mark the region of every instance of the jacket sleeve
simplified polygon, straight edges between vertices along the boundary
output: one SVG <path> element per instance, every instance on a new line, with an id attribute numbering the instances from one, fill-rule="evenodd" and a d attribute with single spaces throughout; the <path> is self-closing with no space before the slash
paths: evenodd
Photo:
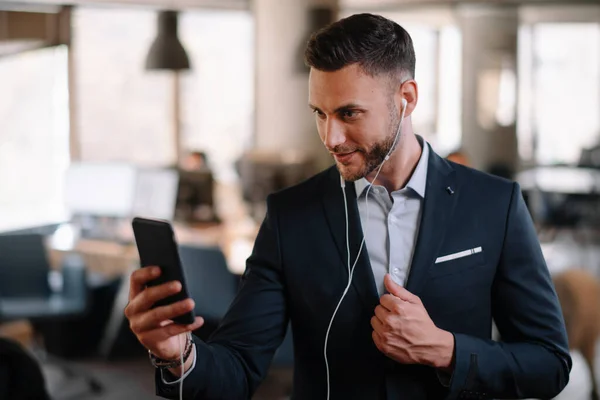
<path id="1" fill-rule="evenodd" d="M 541 250 L 534 226 L 524 201 L 518 184 L 514 183 L 508 212 L 504 241 L 492 292 L 492 312 L 502 339 L 500 343 L 455 332 L 455 360 L 448 398 L 553 398 L 566 386 L 572 364 L 569 352 L 565 326 L 559 302 Z"/>
<path id="2" fill-rule="evenodd" d="M 239 291 L 218 328 L 207 342 L 194 338 L 196 346 L 196 364 L 193 370 L 184 381 L 184 399 L 249 399 L 263 380 L 275 352 L 283 340 L 289 319 L 287 311 L 278 238 L 277 216 L 272 203 L 272 196 L 267 199 L 267 214 L 258 233 L 252 253 L 248 259 Z M 158 370 L 155 379 L 157 396 L 175 399 L 179 399 L 179 385 L 164 385 Z"/>

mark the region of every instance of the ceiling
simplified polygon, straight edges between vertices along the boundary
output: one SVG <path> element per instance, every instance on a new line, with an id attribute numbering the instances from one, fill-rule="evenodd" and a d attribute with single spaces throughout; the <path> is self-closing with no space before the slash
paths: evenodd
<path id="1" fill-rule="evenodd" d="M 221 9 L 249 9 L 250 0 L 68 0 L 12 0 L 9 2 L 0 1 L 0 9 L 7 9 L 24 10 L 24 8 L 37 10 L 41 7 L 49 7 L 59 5 L 67 5 L 110 6 L 143 7 L 158 8 L 181 9 L 198 8 Z"/>
<path id="2" fill-rule="evenodd" d="M 349 10 L 358 9 L 384 10 L 389 9 L 396 9 L 400 6 L 405 7 L 421 7 L 446 6 L 476 4 L 483 5 L 526 5 L 547 4 L 564 5 L 587 4 L 599 5 L 599 0 L 339 0 L 341 7 Z"/>
<path id="3" fill-rule="evenodd" d="M 253 0 L 67 0 L 16 0 L 4 1 L 0 0 L 0 9 L 17 9 L 47 7 L 69 4 L 69 5 L 114 6 L 163 8 L 178 9 L 200 8 L 219 9 L 249 9 Z M 376 10 L 388 10 L 403 7 L 416 8 L 438 6 L 448 6 L 470 4 L 492 5 L 513 4 L 529 5 L 542 4 L 570 5 L 575 4 L 599 4 L 599 0 L 339 0 L 340 9 L 353 10 L 363 9 Z M 317 4 L 318 0 L 294 0 L 298 1 L 307 1 Z"/>

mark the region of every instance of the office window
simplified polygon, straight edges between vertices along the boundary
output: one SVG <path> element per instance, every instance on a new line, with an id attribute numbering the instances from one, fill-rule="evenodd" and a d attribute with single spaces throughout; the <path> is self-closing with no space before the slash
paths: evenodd
<path id="1" fill-rule="evenodd" d="M 462 139 L 462 41 L 460 30 L 457 25 L 445 25 L 439 29 L 439 56 L 437 74 L 437 107 L 435 139 L 436 150 L 443 154 L 455 150 L 460 146 Z"/>
<path id="2" fill-rule="evenodd" d="M 429 139 L 434 135 L 436 130 L 437 94 L 437 72 L 439 37 L 436 29 L 423 25 L 402 23 L 402 26 L 408 31 L 412 38 L 416 56 L 416 60 L 415 79 L 418 84 L 419 92 L 419 96 L 418 105 L 413 114 L 413 126 L 415 133 L 420 134 Z"/>
<path id="3" fill-rule="evenodd" d="M 163 71 L 145 71 L 144 66 L 147 52 L 156 34 L 156 12 L 152 10 L 96 8 L 79 8 L 75 9 L 73 16 L 73 47 L 75 62 L 77 132 L 81 143 L 81 158 L 86 161 L 122 161 L 145 165 L 167 165 L 175 162 L 175 149 L 173 141 L 173 76 Z"/>
<path id="4" fill-rule="evenodd" d="M 83 160 L 98 161 L 129 161 L 137 164 L 154 165 L 175 164 L 175 117 L 181 120 L 182 156 L 188 151 L 205 151 L 217 177 L 225 179 L 233 175 L 233 163 L 250 144 L 253 130 L 254 99 L 253 22 L 251 13 L 247 11 L 192 11 L 179 13 L 179 36 L 190 58 L 191 70 L 180 72 L 180 116 L 175 115 L 175 79 L 171 71 L 145 71 L 144 65 L 147 52 L 156 34 L 156 12 L 152 10 L 93 9 L 79 8 L 74 15 L 74 47 L 77 71 L 78 126 Z"/>
<path id="5" fill-rule="evenodd" d="M 183 148 L 191 151 L 197 150 L 206 152 L 212 167 L 218 179 L 227 180 L 235 176 L 233 168 L 234 163 L 251 144 L 254 124 L 254 28 L 252 14 L 248 11 L 203 11 L 182 13 L 180 25 L 180 38 L 190 57 L 192 69 L 184 73 L 181 80 L 182 132 Z"/>
<path id="6" fill-rule="evenodd" d="M 439 12 L 433 10 L 420 13 L 402 12 L 394 11 L 383 13 L 384 16 L 400 24 L 411 36 L 416 55 L 415 79 L 419 88 L 419 102 L 412 116 L 413 127 L 415 132 L 431 143 L 435 150 L 441 154 L 447 153 L 459 147 L 461 142 L 462 82 L 462 39 L 460 30 L 451 17 L 443 10 Z M 352 12 L 346 10 L 341 13 L 341 17 L 349 16 Z"/>
<path id="7" fill-rule="evenodd" d="M 0 59 L 0 165 L 0 231 L 27 227 L 46 223 L 57 222 L 65 217 L 63 202 L 63 188 L 64 174 L 69 162 L 69 120 L 68 97 L 68 49 L 64 46 L 31 51 Z"/>
<path id="8" fill-rule="evenodd" d="M 521 158 L 542 164 L 563 163 L 577 163 L 582 148 L 600 144 L 600 58 L 600 23 L 540 23 L 522 27 L 519 33 L 519 74 L 521 78 L 519 105 L 518 133 Z"/>
<path id="9" fill-rule="evenodd" d="M 394 15 L 389 16 L 408 31 L 412 38 L 416 56 L 415 78 L 419 89 L 419 101 L 412 118 L 414 131 L 430 142 L 436 151 L 442 154 L 455 150 L 461 143 L 461 72 L 462 42 L 460 31 L 457 26 L 450 24 L 422 24 L 411 21 L 407 22 L 402 20 L 402 14 Z"/>

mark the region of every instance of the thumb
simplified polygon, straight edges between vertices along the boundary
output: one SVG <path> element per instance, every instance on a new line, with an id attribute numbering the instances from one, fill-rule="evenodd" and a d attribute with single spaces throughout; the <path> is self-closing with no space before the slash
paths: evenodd
<path id="1" fill-rule="evenodd" d="M 384 277 L 384 285 L 388 292 L 393 295 L 397 297 L 400 297 L 400 292 L 401 286 L 396 283 L 393 279 L 389 273 L 386 273 Z"/>
<path id="2" fill-rule="evenodd" d="M 384 284 L 389 293 L 399 298 L 404 301 L 412 303 L 418 303 L 418 297 L 414 295 L 407 290 L 403 287 L 399 285 L 394 281 L 389 273 L 384 276 Z"/>

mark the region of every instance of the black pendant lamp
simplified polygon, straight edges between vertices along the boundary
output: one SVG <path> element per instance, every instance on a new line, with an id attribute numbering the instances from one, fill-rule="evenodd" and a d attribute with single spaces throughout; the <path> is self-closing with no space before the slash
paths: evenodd
<path id="1" fill-rule="evenodd" d="M 146 70 L 185 70 L 190 68 L 190 64 L 188 56 L 178 37 L 178 15 L 176 11 L 160 11 L 158 15 L 158 30 L 157 35 L 149 50 L 146 60 Z"/>

